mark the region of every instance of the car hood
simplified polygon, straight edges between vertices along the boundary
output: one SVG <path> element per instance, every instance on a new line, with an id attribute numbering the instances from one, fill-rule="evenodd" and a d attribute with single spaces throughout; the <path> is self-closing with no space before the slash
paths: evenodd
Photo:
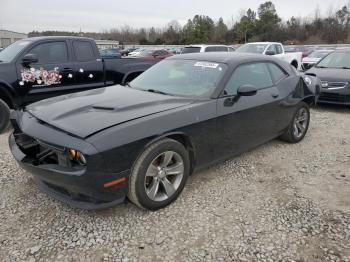
<path id="1" fill-rule="evenodd" d="M 350 82 L 350 69 L 345 69 L 319 68 L 315 68 L 315 67 L 305 72 L 315 74 L 323 81 L 339 81 Z"/>
<path id="2" fill-rule="evenodd" d="M 120 86 L 109 87 L 51 98 L 32 104 L 25 109 L 40 120 L 50 125 L 81 138 L 85 138 L 107 128 L 131 121 L 140 118 L 180 107 L 190 104 L 194 101 L 188 98 L 176 97 L 148 92 L 137 90 L 131 88 Z"/>

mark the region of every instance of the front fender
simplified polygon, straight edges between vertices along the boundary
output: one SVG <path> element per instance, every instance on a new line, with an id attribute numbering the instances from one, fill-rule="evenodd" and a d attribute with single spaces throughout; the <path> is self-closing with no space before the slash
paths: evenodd
<path id="1" fill-rule="evenodd" d="M 20 104 L 20 99 L 15 89 L 8 83 L 1 79 L 0 80 L 0 94 L 5 94 L 4 95 L 5 97 L 9 99 L 9 100 L 16 109 Z M 1 99 L 1 95 L 0 96 Z"/>

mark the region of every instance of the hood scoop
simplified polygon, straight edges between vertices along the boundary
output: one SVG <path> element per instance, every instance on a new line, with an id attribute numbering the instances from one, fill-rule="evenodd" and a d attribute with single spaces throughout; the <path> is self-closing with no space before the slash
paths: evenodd
<path id="1" fill-rule="evenodd" d="M 100 110 L 109 111 L 113 111 L 117 108 L 105 106 L 92 106 L 93 109 Z"/>
<path id="2" fill-rule="evenodd" d="M 176 97 L 177 98 L 164 95 L 141 91 L 118 86 L 112 86 L 103 89 L 63 96 L 45 100 L 38 102 L 27 107 L 28 111 L 37 118 L 52 126 L 65 131 L 76 136 L 84 138 L 96 133 L 101 130 L 137 119 L 187 105 L 193 102 L 192 99 Z"/>

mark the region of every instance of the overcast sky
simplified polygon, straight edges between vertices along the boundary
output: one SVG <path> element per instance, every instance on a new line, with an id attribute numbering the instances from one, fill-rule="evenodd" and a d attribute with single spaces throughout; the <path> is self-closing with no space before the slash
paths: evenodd
<path id="1" fill-rule="evenodd" d="M 225 22 L 229 22 L 238 17 L 241 10 L 251 8 L 256 10 L 259 4 L 266 2 L 262 0 L 178 0 L 171 1 L 167 0 L 64 0 L 57 1 L 38 0 L 0 0 L 0 28 L 26 33 L 35 30 L 49 30 L 90 31 L 101 31 L 107 29 L 122 27 L 127 24 L 133 27 L 162 27 L 172 20 L 178 20 L 182 25 L 190 18 L 197 14 L 204 14 L 216 19 L 223 17 Z M 286 20 L 292 16 L 305 16 L 312 15 L 318 5 L 323 15 L 327 14 L 329 8 L 338 9 L 345 4 L 349 3 L 349 0 L 273 0 L 279 15 Z"/>

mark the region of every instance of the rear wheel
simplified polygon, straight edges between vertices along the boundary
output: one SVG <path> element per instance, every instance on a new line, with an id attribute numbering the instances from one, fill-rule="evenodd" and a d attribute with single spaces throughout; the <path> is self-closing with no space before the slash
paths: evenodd
<path id="1" fill-rule="evenodd" d="M 297 109 L 289 126 L 285 133 L 281 136 L 281 140 L 291 143 L 297 143 L 301 141 L 305 136 L 308 130 L 310 119 L 310 114 L 309 105 L 304 102 L 302 102 Z"/>
<path id="2" fill-rule="evenodd" d="M 130 201 L 142 208 L 153 210 L 163 208 L 177 199 L 184 187 L 190 172 L 190 162 L 188 152 L 182 144 L 172 139 L 165 139 L 155 143 L 146 149 L 136 161 L 132 170 L 129 183 L 129 188 L 128 197 Z"/>
<path id="3" fill-rule="evenodd" d="M 8 106 L 4 101 L 0 99 L 0 134 L 4 132 L 7 128 L 9 126 L 10 114 L 10 110 Z"/>

